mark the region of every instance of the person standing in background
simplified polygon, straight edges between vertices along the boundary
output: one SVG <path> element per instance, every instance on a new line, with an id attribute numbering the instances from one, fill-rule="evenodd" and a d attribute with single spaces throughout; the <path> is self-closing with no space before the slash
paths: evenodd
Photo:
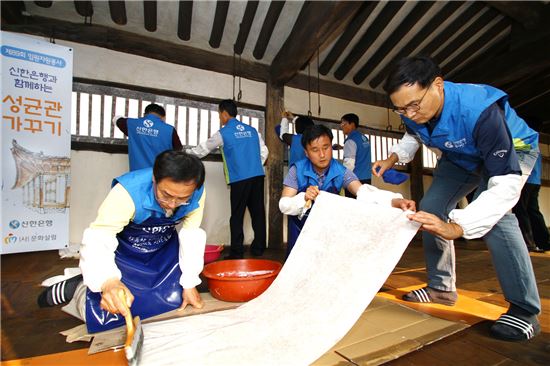
<path id="1" fill-rule="evenodd" d="M 371 170 L 371 149 L 369 139 L 357 129 L 359 125 L 359 118 L 356 114 L 350 113 L 342 116 L 340 124 L 345 136 L 347 136 L 344 142 L 344 156 L 343 165 L 354 173 L 362 184 L 371 184 L 371 179 L 372 175 Z M 346 197 L 356 197 L 347 190 L 345 191 Z"/>
<path id="2" fill-rule="evenodd" d="M 243 123 L 236 118 L 238 113 L 237 106 L 234 101 L 229 99 L 220 101 L 218 109 L 219 117 L 222 128 L 211 137 L 194 148 L 187 149 L 187 152 L 202 158 L 219 147 L 222 153 L 226 182 L 230 187 L 231 216 L 230 220 L 231 252 L 224 259 L 242 259 L 244 255 L 244 242 L 243 221 L 246 208 L 249 208 L 254 236 L 250 249 L 252 256 L 262 256 L 266 247 L 266 229 L 264 195 L 264 171 L 263 166 L 268 156 L 268 150 L 258 131 L 253 127 Z"/>
<path id="3" fill-rule="evenodd" d="M 291 112 L 285 111 L 282 119 L 280 125 L 275 128 L 279 136 L 279 138 L 289 146 L 288 166 L 290 167 L 299 160 L 306 158 L 305 152 L 301 142 L 302 135 L 305 130 L 306 129 L 314 125 L 313 121 L 310 117 L 300 115 L 294 116 Z M 289 133 L 289 124 L 291 120 L 294 124 L 296 134 Z"/>
<path id="4" fill-rule="evenodd" d="M 542 161 L 542 156 L 540 155 L 533 170 L 521 192 L 520 198 L 513 211 L 518 220 L 520 228 L 526 243 L 529 251 L 536 252 L 543 252 L 550 249 L 549 233 L 544 218 L 539 209 L 538 199 L 541 183 Z"/>
<path id="5" fill-rule="evenodd" d="M 128 138 L 128 150 L 130 171 L 152 167 L 157 155 L 166 150 L 181 150 L 182 144 L 175 128 L 165 122 L 165 110 L 162 106 L 155 104 L 149 104 L 145 109 L 143 118 L 128 118 L 120 116 L 116 116 L 112 119 L 117 126 Z"/>

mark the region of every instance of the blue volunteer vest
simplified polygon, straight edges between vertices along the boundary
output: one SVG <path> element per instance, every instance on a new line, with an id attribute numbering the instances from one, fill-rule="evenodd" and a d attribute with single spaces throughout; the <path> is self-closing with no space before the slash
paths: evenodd
<path id="1" fill-rule="evenodd" d="M 343 186 L 344 175 L 346 168 L 336 160 L 332 159 L 328 169 L 325 173 L 325 179 L 322 186 L 319 185 L 317 176 L 309 159 L 304 159 L 295 163 L 298 183 L 298 192 L 305 192 L 309 186 L 318 186 L 320 190 L 336 194 L 338 195 Z M 288 229 L 287 252 L 287 258 L 293 248 L 298 237 L 308 217 L 309 210 L 301 220 L 296 216 L 288 216 Z"/>
<path id="2" fill-rule="evenodd" d="M 233 183 L 257 176 L 265 176 L 261 160 L 258 131 L 252 127 L 241 122 L 234 118 L 232 118 L 220 129 L 223 145 L 221 149 L 224 166 L 224 171 L 227 184 Z"/>
<path id="3" fill-rule="evenodd" d="M 354 141 L 357 147 L 356 151 L 354 173 L 358 178 L 360 180 L 371 179 L 372 175 L 371 168 L 371 150 L 370 143 L 368 137 L 364 135 L 357 130 L 354 130 L 349 134 L 344 143 L 349 140 Z"/>
<path id="4" fill-rule="evenodd" d="M 182 302 L 182 288 L 179 282 L 181 275 L 179 264 L 179 240 L 175 226 L 182 221 L 184 216 L 199 207 L 199 201 L 203 193 L 204 186 L 194 192 L 190 199 L 189 205 L 179 207 L 172 217 L 167 218 L 155 199 L 154 186 L 152 182 L 152 169 L 148 168 L 128 173 L 113 180 L 113 186 L 119 183 L 128 191 L 135 205 L 135 217 L 117 236 L 118 246 L 115 252 L 115 262 L 122 274 L 121 280 L 129 289 L 135 298 L 131 308 L 132 315 L 145 319 L 178 308 Z M 126 320 L 119 314 L 112 314 L 100 308 L 101 293 L 91 292 L 88 288 L 86 302 L 86 324 L 89 332 L 93 333 L 110 329 L 123 325 Z"/>
<path id="5" fill-rule="evenodd" d="M 515 151 L 528 151 L 538 147 L 538 133 L 530 128 L 516 113 L 509 105 L 507 94 L 500 90 L 487 85 L 475 84 L 460 84 L 444 81 L 445 99 L 440 119 L 430 137 L 426 124 L 418 124 L 403 116 L 402 118 L 407 127 L 415 133 L 427 147 L 437 147 L 452 162 L 468 171 L 474 171 L 482 161 L 479 150 L 476 148 L 473 133 L 477 122 L 482 112 L 496 101 L 504 111 L 507 126 L 512 136 Z"/>
<path id="6" fill-rule="evenodd" d="M 174 128 L 163 121 L 154 114 L 149 114 L 144 117 L 136 119 L 131 118 L 127 119 L 128 133 L 128 150 L 130 171 L 152 167 L 154 164 L 155 159 L 158 154 L 164 151 L 173 149 L 172 141 Z"/>
<path id="7" fill-rule="evenodd" d="M 289 167 L 296 163 L 298 161 L 307 158 L 303 147 L 301 143 L 302 135 L 303 134 L 296 134 L 292 136 L 292 144 L 290 145 L 289 156 Z"/>

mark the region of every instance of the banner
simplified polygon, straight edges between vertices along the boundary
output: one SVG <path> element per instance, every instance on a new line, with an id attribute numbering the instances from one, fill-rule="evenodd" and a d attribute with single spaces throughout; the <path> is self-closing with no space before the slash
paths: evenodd
<path id="1" fill-rule="evenodd" d="M 2 92 L 2 126 L 0 130 L 2 184 L 0 193 L 1 203 L 0 217 L 2 242 L 0 248 L 0 254 L 57 249 L 67 247 L 69 243 L 70 151 L 71 137 L 70 131 L 72 84 L 72 49 L 14 33 L 1 32 Z"/>

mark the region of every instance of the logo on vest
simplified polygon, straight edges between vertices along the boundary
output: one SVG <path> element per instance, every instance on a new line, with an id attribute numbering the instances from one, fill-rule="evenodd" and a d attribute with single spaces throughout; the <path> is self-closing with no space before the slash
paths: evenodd
<path id="1" fill-rule="evenodd" d="M 149 136 L 156 137 L 159 135 L 159 130 L 151 127 L 155 124 L 152 120 L 146 119 L 142 122 L 144 127 L 139 126 L 135 129 L 137 134 Z"/>
<path id="2" fill-rule="evenodd" d="M 456 141 L 446 141 L 444 144 L 445 147 L 449 149 L 457 148 L 461 148 L 465 146 L 466 144 L 466 138 L 461 139 Z"/>
<path id="3" fill-rule="evenodd" d="M 241 132 L 245 130 L 245 127 L 241 125 L 237 125 L 236 128 L 237 130 L 241 131 Z"/>
<path id="4" fill-rule="evenodd" d="M 251 131 L 245 131 L 245 127 L 242 125 L 237 125 L 236 128 L 239 132 L 235 132 L 233 136 L 237 139 L 245 138 L 249 138 L 253 136 L 252 135 Z"/>
<path id="5" fill-rule="evenodd" d="M 493 156 L 497 157 L 502 158 L 505 156 L 508 151 L 509 150 L 498 150 L 493 153 Z"/>

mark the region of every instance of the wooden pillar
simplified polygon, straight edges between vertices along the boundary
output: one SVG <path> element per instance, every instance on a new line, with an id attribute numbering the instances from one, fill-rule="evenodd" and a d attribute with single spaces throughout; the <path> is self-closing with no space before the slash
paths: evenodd
<path id="1" fill-rule="evenodd" d="M 265 130 L 265 142 L 269 152 L 269 156 L 266 165 L 267 191 L 268 201 L 267 211 L 268 235 L 268 243 L 270 248 L 283 248 L 283 215 L 279 210 L 278 204 L 282 190 L 283 174 L 283 169 L 284 165 L 283 158 L 284 146 L 275 132 L 275 126 L 280 123 L 281 116 L 281 112 L 284 108 L 284 87 L 281 85 L 276 85 L 269 81 L 267 82 L 266 99 Z"/>
<path id="2" fill-rule="evenodd" d="M 422 146 L 414 157 L 410 164 L 410 176 L 411 181 L 410 183 L 411 199 L 417 203 L 417 210 L 420 202 L 424 194 L 423 179 L 423 161 Z"/>

